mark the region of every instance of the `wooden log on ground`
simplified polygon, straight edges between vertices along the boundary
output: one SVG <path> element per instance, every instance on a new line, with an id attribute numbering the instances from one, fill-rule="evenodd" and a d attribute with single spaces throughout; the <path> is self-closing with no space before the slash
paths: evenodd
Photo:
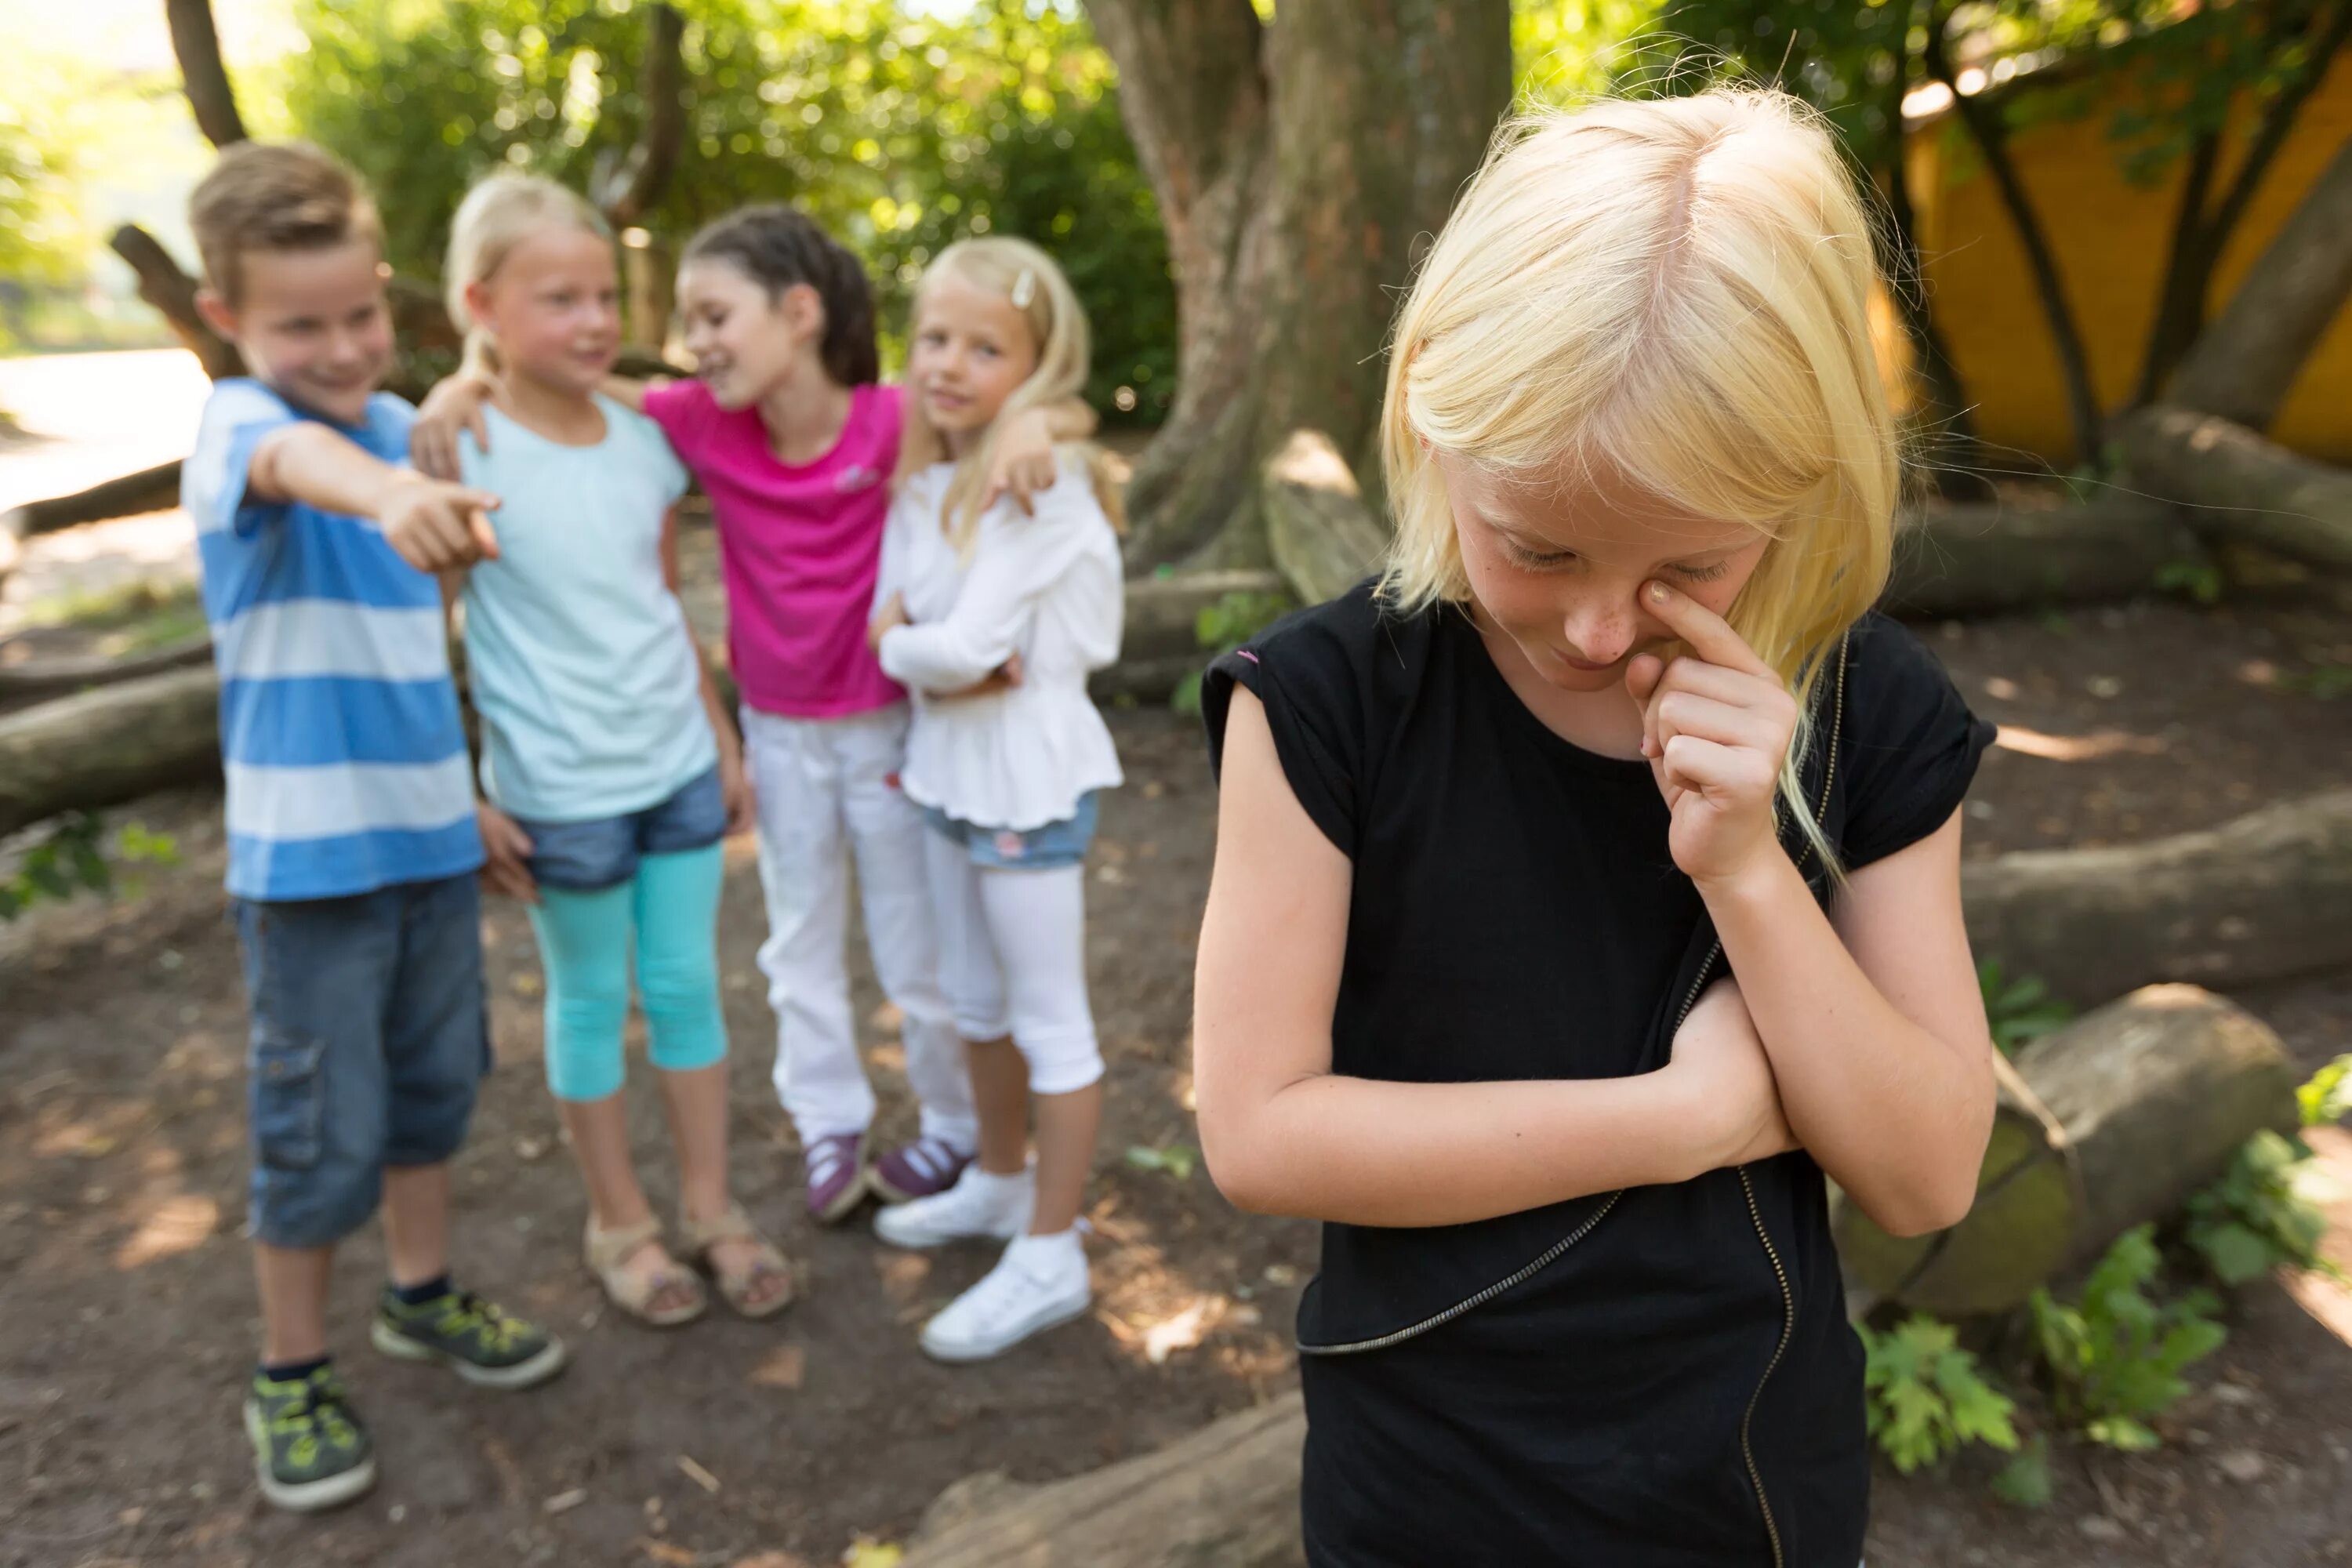
<path id="1" fill-rule="evenodd" d="M 32 660 L 18 665 L 0 666 L 0 710 L 137 679 L 208 661 L 212 655 L 209 637 L 201 637 L 174 646 L 123 658 L 83 658 Z"/>
<path id="2" fill-rule="evenodd" d="M 1891 1238 L 1848 1203 L 1840 1205 L 1836 1227 L 1841 1260 L 1849 1281 L 1922 1310 L 1949 1316 L 2003 1311 L 2021 1304 L 2035 1286 L 2097 1258 L 2126 1228 L 2173 1215 L 2190 1193 L 2218 1176 L 2238 1147 L 2263 1128 L 2284 1131 L 2296 1125 L 2295 1071 L 2274 1033 L 2234 1004 L 2192 985 L 2148 985 L 2027 1047 L 2017 1058 L 1982 1168 L 1977 1205 L 1960 1226 L 1928 1237 Z"/>
<path id="3" fill-rule="evenodd" d="M 2151 592 L 2168 565 L 2203 563 L 2204 551 L 2170 506 L 2128 495 L 2109 494 L 2087 504 L 2042 509 L 1990 504 L 1929 508 L 1906 519 L 1897 542 L 1894 573 L 1881 604 L 1889 613 L 1924 619 L 2032 611 L 2052 605 L 2115 601 Z"/>
<path id="4" fill-rule="evenodd" d="M 1302 1562 L 1297 1510 L 1305 1418 L 1300 1396 L 1294 1393 L 1217 1421 L 1161 1450 L 1049 1485 L 1021 1488 L 992 1479 L 950 1488 L 919 1535 L 902 1568 L 1286 1568 Z"/>
<path id="5" fill-rule="evenodd" d="M 1260 483 L 1260 500 L 1271 550 L 1276 566 L 1303 604 L 1319 604 L 1342 595 L 1376 567 L 1387 545 L 1387 531 L 1365 505 L 1352 471 L 1327 435 L 1316 429 L 1296 430 L 1265 463 Z"/>
<path id="6" fill-rule="evenodd" d="M 61 812 L 118 805 L 165 787 L 217 774 L 217 679 L 208 667 L 176 670 L 47 702 L 0 718 L 0 837 Z"/>
<path id="7" fill-rule="evenodd" d="M 31 537 L 80 525 L 170 509 L 179 504 L 182 463 L 175 460 L 113 479 L 68 495 L 24 503 L 0 514 L 0 581 L 4 581 L 20 559 L 22 542 Z"/>
<path id="8" fill-rule="evenodd" d="M 2228 420 L 2178 408 L 2155 407 L 2125 419 L 2118 431 L 2135 485 L 2180 504 L 2187 525 L 2203 535 L 2242 541 L 2322 570 L 2352 574 L 2352 471 L 2312 461 Z"/>
<path id="9" fill-rule="evenodd" d="M 1969 935 L 1979 958 L 1997 958 L 2010 973 L 2039 975 L 2061 996 L 2088 1005 L 2162 979 L 2231 986 L 2352 965 L 2352 788 L 2266 807 L 2220 826 L 2121 847 L 2017 851 L 1964 868 L 1963 894 Z"/>
<path id="10" fill-rule="evenodd" d="M 1185 677 L 1204 666 L 1210 652 L 1199 644 L 1199 615 L 1230 593 L 1268 594 L 1290 591 L 1280 574 L 1261 570 L 1223 570 L 1135 578 L 1126 584 L 1124 630 L 1119 662 L 1094 675 L 1089 689 L 1097 700 L 1164 700 Z"/>

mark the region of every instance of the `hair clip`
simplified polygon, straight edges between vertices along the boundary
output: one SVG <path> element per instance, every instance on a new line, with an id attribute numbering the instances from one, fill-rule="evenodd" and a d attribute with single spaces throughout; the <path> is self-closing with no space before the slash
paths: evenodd
<path id="1" fill-rule="evenodd" d="M 1031 303 L 1034 296 L 1036 280 L 1034 270 L 1024 267 L 1013 284 L 1010 295 L 1011 302 L 1014 308 L 1025 310 Z"/>

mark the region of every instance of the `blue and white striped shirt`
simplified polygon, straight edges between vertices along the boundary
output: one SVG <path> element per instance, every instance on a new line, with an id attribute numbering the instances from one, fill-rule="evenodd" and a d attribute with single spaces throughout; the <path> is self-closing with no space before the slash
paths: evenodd
<path id="1" fill-rule="evenodd" d="M 221 679 L 220 721 L 229 847 L 227 890 L 244 900 L 287 900 L 337 897 L 469 872 L 482 863 L 467 749 L 448 664 L 438 584 L 399 558 L 373 522 L 296 503 L 254 502 L 245 493 L 254 451 L 265 436 L 310 416 L 257 380 L 222 380 L 206 402 L 194 452 L 184 468 L 183 500 L 197 528 L 204 599 Z M 361 427 L 331 426 L 386 462 L 404 462 L 414 410 L 398 397 L 377 394 Z"/>

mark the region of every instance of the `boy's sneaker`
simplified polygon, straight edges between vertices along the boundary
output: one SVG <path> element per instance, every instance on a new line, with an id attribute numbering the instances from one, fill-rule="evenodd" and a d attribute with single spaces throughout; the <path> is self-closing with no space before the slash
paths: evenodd
<path id="1" fill-rule="evenodd" d="M 847 1217 L 864 1198 L 866 1184 L 864 1163 L 865 1133 L 853 1131 L 819 1138 L 807 1146 L 805 1153 L 806 1204 L 814 1219 L 821 1225 L 834 1225 Z"/>
<path id="2" fill-rule="evenodd" d="M 243 1420 L 254 1450 L 257 1477 L 261 1493 L 273 1505 L 296 1511 L 316 1511 L 348 1502 L 371 1489 L 378 1478 L 371 1437 L 345 1400 L 341 1385 L 331 1364 L 299 1378 L 275 1380 L 257 1372 L 246 1395 Z"/>
<path id="3" fill-rule="evenodd" d="M 1022 1236 L 1013 1241 L 994 1268 L 929 1322 L 921 1334 L 921 1349 L 936 1360 L 964 1363 L 993 1357 L 1032 1335 L 1085 1315 L 1092 1300 L 1087 1266 L 1079 1235 L 1075 1229 L 1050 1237 Z"/>
<path id="4" fill-rule="evenodd" d="M 966 1167 L 952 1187 L 934 1195 L 884 1208 L 875 1216 L 875 1231 L 882 1240 L 905 1248 L 929 1248 L 961 1238 L 982 1237 L 1013 1238 L 1026 1230 L 1034 1204 L 1034 1170 L 1025 1169 L 1017 1175 L 993 1175 L 974 1163 Z"/>
<path id="5" fill-rule="evenodd" d="M 877 1196 L 886 1204 L 900 1204 L 935 1195 L 950 1189 L 974 1158 L 972 1153 L 961 1150 L 940 1137 L 927 1135 L 886 1154 L 871 1167 L 869 1181 Z"/>
<path id="6" fill-rule="evenodd" d="M 471 1293 L 454 1289 L 436 1299 L 414 1306 L 404 1303 L 388 1284 L 381 1294 L 370 1342 L 383 1353 L 403 1360 L 437 1362 L 451 1367 L 465 1381 L 481 1386 L 510 1391 L 530 1388 L 552 1377 L 567 1364 L 566 1350 L 559 1339 Z"/>

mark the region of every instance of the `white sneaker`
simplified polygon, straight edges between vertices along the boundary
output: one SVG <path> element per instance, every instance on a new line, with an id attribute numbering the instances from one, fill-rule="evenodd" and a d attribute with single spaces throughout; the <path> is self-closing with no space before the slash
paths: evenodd
<path id="1" fill-rule="evenodd" d="M 939 1361 L 952 1363 L 976 1362 L 996 1356 L 1028 1337 L 1086 1314 L 1091 1300 L 1090 1282 L 1083 1246 L 1076 1229 L 1047 1237 L 1022 1236 L 1013 1240 L 994 1269 L 927 1323 L 919 1341 L 924 1352 Z"/>
<path id="2" fill-rule="evenodd" d="M 1017 1175 L 992 1175 L 975 1163 L 966 1168 L 954 1185 L 940 1194 L 881 1209 L 875 1216 L 875 1233 L 884 1241 L 905 1248 L 930 1248 L 957 1239 L 975 1237 L 1013 1238 L 1025 1231 L 1034 1205 L 1034 1170 L 1025 1169 Z"/>

